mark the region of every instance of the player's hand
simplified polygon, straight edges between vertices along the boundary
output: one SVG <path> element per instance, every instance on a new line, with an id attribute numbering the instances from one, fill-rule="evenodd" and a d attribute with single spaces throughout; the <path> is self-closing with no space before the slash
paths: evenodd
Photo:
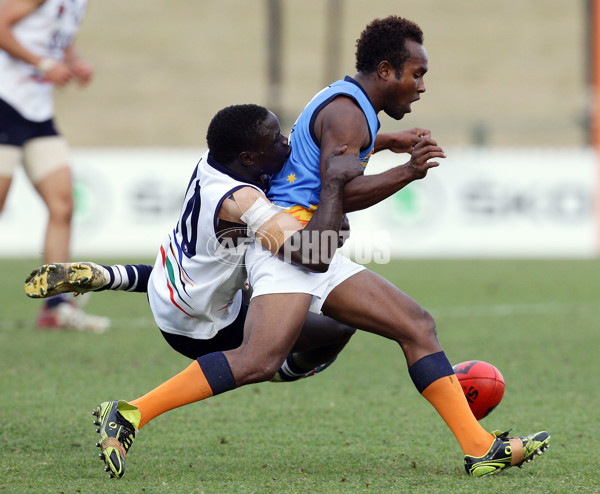
<path id="1" fill-rule="evenodd" d="M 429 137 L 423 137 L 419 142 L 414 145 L 411 155 L 411 158 L 407 165 L 414 175 L 415 179 L 420 179 L 426 176 L 429 169 L 439 166 L 439 162 L 430 160 L 438 158 L 445 158 L 446 154 L 440 146 L 438 146 L 437 142 Z"/>
<path id="2" fill-rule="evenodd" d="M 344 184 L 358 176 L 364 174 L 364 168 L 360 160 L 356 155 L 350 154 L 343 154 L 346 150 L 348 146 L 343 146 L 337 147 L 334 150 L 328 157 L 325 164 L 325 183 L 338 182 L 336 183 Z"/>
<path id="3" fill-rule="evenodd" d="M 77 81 L 79 85 L 83 87 L 87 85 L 91 80 L 93 73 L 93 69 L 92 65 L 83 59 L 77 59 L 71 62 L 70 62 L 69 66 L 73 76 Z"/>
<path id="4" fill-rule="evenodd" d="M 426 129 L 416 128 L 398 132 L 381 134 L 376 137 L 380 140 L 379 146 L 376 145 L 376 149 L 387 149 L 395 153 L 412 153 L 413 147 L 424 138 L 431 138 L 431 131 Z"/>
<path id="5" fill-rule="evenodd" d="M 69 67 L 66 63 L 62 62 L 58 62 L 46 71 L 44 75 L 45 79 L 54 84 L 58 86 L 64 86 L 70 81 L 72 77 L 72 73 Z"/>

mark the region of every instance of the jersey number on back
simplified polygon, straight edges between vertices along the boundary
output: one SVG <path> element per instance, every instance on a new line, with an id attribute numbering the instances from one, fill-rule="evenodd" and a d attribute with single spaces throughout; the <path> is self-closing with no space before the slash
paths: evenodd
<path id="1" fill-rule="evenodd" d="M 182 249 L 185 255 L 190 258 L 196 255 L 197 233 L 199 213 L 201 204 L 200 193 L 200 186 L 199 182 L 196 182 L 194 192 L 188 201 L 186 205 L 180 221 L 182 240 Z M 189 221 L 189 229 L 188 226 L 188 219 Z"/>

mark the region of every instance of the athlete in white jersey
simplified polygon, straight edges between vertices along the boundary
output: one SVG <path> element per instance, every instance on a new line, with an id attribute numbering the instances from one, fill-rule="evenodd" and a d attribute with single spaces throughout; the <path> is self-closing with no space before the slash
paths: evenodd
<path id="1" fill-rule="evenodd" d="M 5 0 L 0 3 L 0 213 L 3 209 L 16 167 L 22 164 L 28 177 L 40 195 L 48 210 L 48 222 L 43 250 L 44 263 L 68 261 L 73 208 L 72 179 L 68 163 L 68 145 L 55 128 L 54 120 L 53 85 L 62 86 L 73 80 L 84 86 L 90 81 L 93 68 L 76 54 L 73 43 L 86 7 L 87 0 Z M 38 319 L 38 326 L 45 329 L 62 328 L 102 332 L 108 328 L 109 322 L 107 318 L 87 315 L 63 296 L 47 300 Z"/>
<path id="2" fill-rule="evenodd" d="M 162 386 L 131 402 L 115 401 L 102 403 L 94 412 L 100 435 L 101 456 L 112 476 L 121 477 L 125 471 L 124 459 L 137 430 L 159 413 L 187 402 L 199 385 L 203 393 L 218 394 L 236 385 L 225 356 L 254 336 L 245 331 L 246 311 L 241 306 L 240 288 L 245 276 L 243 261 L 234 239 L 242 232 L 268 250 L 308 269 L 320 272 L 326 271 L 337 246 L 343 219 L 342 205 L 344 184 L 364 172 L 360 161 L 353 155 L 337 155 L 346 149 L 342 145 L 327 161 L 324 172 L 330 183 L 322 189 L 320 207 L 305 227 L 296 219 L 268 201 L 261 188 L 268 186 L 268 177 L 281 168 L 290 151 L 287 138 L 281 135 L 278 119 L 264 108 L 254 105 L 239 105 L 221 110 L 212 120 L 207 133 L 209 152 L 201 158 L 189 183 L 179 221 L 162 245 L 148 285 L 149 301 L 158 324 L 172 348 L 196 360 L 183 374 L 192 381 L 180 387 L 177 392 L 159 396 Z M 271 375 L 282 369 L 290 380 L 307 376 L 314 368 L 299 365 L 292 357 L 310 354 L 320 363 L 328 352 L 336 356 L 355 331 L 321 316 L 310 316 L 326 322 L 312 324 L 304 311 L 296 341 L 287 349 Z M 46 289 L 66 287 L 65 291 L 75 291 L 69 275 L 70 266 L 45 266 L 33 273 L 26 283 Z M 305 232 L 320 233 L 325 231 L 336 234 L 322 242 L 310 238 L 310 248 L 302 250 Z M 107 284 L 100 274 L 98 287 Z M 56 273 L 67 277 L 61 280 L 52 277 Z M 287 324 L 285 316 L 280 321 L 284 328 Z M 97 267 L 87 263 L 83 268 Z M 292 319 L 298 320 L 295 310 Z"/>
<path id="3" fill-rule="evenodd" d="M 213 348 L 218 332 L 224 331 L 217 340 L 221 351 L 239 346 L 242 340 L 245 315 L 242 291 L 246 277 L 245 260 L 246 247 L 255 240 L 273 254 L 278 254 L 291 243 L 293 234 L 303 229 L 303 224 L 268 201 L 263 189 L 268 186 L 268 177 L 280 169 L 290 152 L 287 139 L 281 134 L 277 118 L 263 107 L 252 105 L 239 105 L 224 109 L 215 116 L 209 126 L 207 139 L 210 150 L 202 156 L 193 173 L 186 192 L 179 220 L 162 244 L 148 283 L 148 299 L 157 324 L 171 345 L 185 355 L 196 358 L 207 352 L 203 348 Z M 337 191 L 329 202 L 338 208 L 333 213 L 326 207 L 308 228 L 339 230 L 342 215 Z M 358 159 L 351 156 L 339 156 L 338 161 L 356 164 L 349 173 L 355 175 L 362 172 Z M 302 262 L 299 249 L 295 249 L 289 261 Z M 312 264 L 307 268 L 325 270 L 329 265 L 319 267 Z M 316 264 L 320 263 L 323 256 L 318 255 Z M 250 153 L 243 149 L 257 149 Z"/>
<path id="4" fill-rule="evenodd" d="M 207 138 L 209 149 L 200 159 L 192 174 L 185 194 L 180 216 L 173 230 L 167 234 L 159 250 L 155 266 L 103 266 L 92 263 L 59 263 L 43 266 L 32 273 L 26 282 L 26 293 L 34 299 L 71 291 L 81 292 L 114 289 L 148 292 L 148 299 L 156 321 L 168 342 L 179 352 L 191 358 L 196 358 L 206 353 L 206 348 L 230 349 L 238 347 L 242 340 L 246 309 L 242 301 L 246 277 L 245 257 L 247 248 L 255 240 L 274 255 L 296 239 L 290 238 L 298 231 L 323 230 L 338 231 L 341 225 L 341 205 L 337 188 L 330 192 L 318 216 L 305 227 L 295 218 L 270 202 L 263 191 L 269 185 L 268 177 L 280 169 L 290 152 L 288 141 L 281 133 L 277 118 L 265 108 L 255 105 L 236 105 L 220 111 L 210 123 Z M 362 173 L 360 162 L 354 156 L 337 156 L 328 167 L 328 175 L 355 176 Z M 332 272 L 327 261 L 331 256 L 317 252 L 313 259 L 306 263 L 302 251 L 295 246 L 288 259 L 308 270 Z M 346 342 L 354 330 L 329 320 L 329 326 L 343 327 L 341 331 L 323 329 L 324 323 L 319 323 L 320 338 L 311 337 L 313 349 L 334 340 Z M 344 164 L 350 165 L 342 174 L 337 172 Z M 313 273 L 317 280 L 327 273 Z M 338 208 L 332 213 L 331 204 Z"/>
<path id="5" fill-rule="evenodd" d="M 186 193 L 180 218 L 175 228 L 167 235 L 160 248 L 148 287 L 148 298 L 158 326 L 165 332 L 205 340 L 214 337 L 219 330 L 232 323 L 239 313 L 242 302 L 242 289 L 246 276 L 244 263 L 246 242 L 236 245 L 235 239 L 222 237 L 229 232 L 220 230 L 218 214 L 224 202 L 237 191 L 245 187 L 254 188 L 259 196 L 265 195 L 256 184 L 233 173 L 216 161 L 207 151 L 201 158 L 192 176 Z"/>

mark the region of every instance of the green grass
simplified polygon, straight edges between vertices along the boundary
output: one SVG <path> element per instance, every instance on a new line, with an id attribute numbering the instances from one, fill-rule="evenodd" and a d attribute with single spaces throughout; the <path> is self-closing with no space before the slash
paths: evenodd
<path id="1" fill-rule="evenodd" d="M 108 314 L 113 320 L 113 328 L 105 335 L 37 331 L 33 324 L 40 302 L 25 298 L 21 282 L 38 260 L 0 260 L 0 316 L 0 492 L 134 492 L 279 493 L 396 492 L 409 493 L 598 492 L 597 458 L 600 417 L 599 300 L 600 260 L 566 261 L 407 261 L 374 267 L 434 313 L 441 341 L 452 363 L 476 358 L 493 362 L 502 372 L 508 385 L 502 404 L 482 422 L 488 430 L 511 428 L 519 435 L 547 428 L 553 435 L 549 451 L 533 463 L 491 478 L 472 479 L 463 474 L 461 450 L 433 409 L 412 387 L 400 350 L 388 340 L 358 333 L 333 367 L 320 376 L 292 384 L 262 384 L 248 387 L 159 416 L 140 432 L 128 458 L 125 478 L 110 481 L 98 456 L 91 409 L 101 400 L 135 398 L 182 369 L 188 361 L 171 350 L 157 331 L 143 295 L 115 293 L 95 294 L 86 308 L 91 312 Z"/>

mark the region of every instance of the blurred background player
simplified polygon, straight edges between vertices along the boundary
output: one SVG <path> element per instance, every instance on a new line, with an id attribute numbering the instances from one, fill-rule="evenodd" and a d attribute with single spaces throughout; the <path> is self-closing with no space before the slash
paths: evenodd
<path id="1" fill-rule="evenodd" d="M 54 85 L 63 86 L 74 80 L 81 86 L 88 85 L 93 73 L 92 66 L 78 56 L 73 46 L 73 42 L 86 8 L 87 0 L 4 0 L 0 5 L 0 213 L 4 206 L 17 165 L 22 164 L 27 175 L 48 209 L 48 221 L 43 250 L 43 261 L 47 263 L 67 261 L 69 257 L 71 222 L 74 207 L 71 172 L 68 163 L 68 144 L 55 128 L 53 92 Z M 109 320 L 104 317 L 92 316 L 85 313 L 62 294 L 47 300 L 37 320 L 40 329 L 71 329 L 96 332 L 103 332 L 109 327 Z"/>

